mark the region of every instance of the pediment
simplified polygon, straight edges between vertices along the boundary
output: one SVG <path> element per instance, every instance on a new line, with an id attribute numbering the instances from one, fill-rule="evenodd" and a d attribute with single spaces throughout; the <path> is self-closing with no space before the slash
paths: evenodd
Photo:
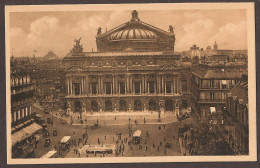
<path id="1" fill-rule="evenodd" d="M 82 72 L 86 70 L 82 67 L 78 66 L 73 66 L 71 67 L 70 67 L 65 71 L 70 72 Z"/>

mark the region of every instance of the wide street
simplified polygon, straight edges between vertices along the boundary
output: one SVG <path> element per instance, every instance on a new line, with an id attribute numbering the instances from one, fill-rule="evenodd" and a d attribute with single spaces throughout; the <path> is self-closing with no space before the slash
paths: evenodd
<path id="1" fill-rule="evenodd" d="M 76 141 L 75 145 L 71 145 L 70 150 L 68 151 L 61 151 L 60 157 L 74 158 L 75 157 L 107 157 L 124 156 L 128 157 L 133 156 L 172 156 L 181 155 L 180 147 L 178 137 L 178 130 L 180 125 L 189 124 L 191 123 L 191 119 L 187 119 L 182 121 L 183 122 L 176 121 L 172 123 L 162 124 L 164 123 L 144 124 L 136 124 L 132 121 L 132 134 L 137 130 L 142 130 L 142 136 L 141 143 L 138 145 L 133 144 L 128 146 L 129 136 L 129 124 L 121 125 L 103 125 L 99 128 L 94 129 L 90 129 L 89 125 L 87 129 L 85 125 L 71 125 L 64 122 L 60 122 L 60 119 L 54 117 L 50 114 L 44 114 L 42 110 L 34 106 L 33 111 L 42 115 L 45 122 L 49 118 L 53 119 L 53 124 L 47 124 L 47 129 L 50 134 L 48 138 L 50 138 L 51 144 L 49 147 L 44 147 L 45 139 L 44 135 L 40 140 L 35 151 L 35 156 L 40 157 L 49 151 L 53 148 L 58 149 L 60 140 L 65 136 L 71 136 L 72 139 Z M 74 151 L 77 149 L 81 149 L 84 144 L 98 145 L 98 138 L 101 145 L 102 144 L 113 144 L 117 146 L 117 150 L 121 147 L 121 152 L 112 154 L 102 155 L 87 154 L 85 153 L 80 155 Z M 84 133 L 87 133 L 88 138 L 78 143 L 80 137 L 81 140 Z M 128 141 L 119 141 L 116 143 L 118 139 L 118 133 L 121 133 L 121 140 L 128 139 Z M 169 148 L 165 148 L 165 143 L 169 143 L 172 146 Z M 57 130 L 58 134 L 57 136 L 53 136 L 53 130 Z M 148 132 L 148 137 L 146 133 L 146 132 Z"/>

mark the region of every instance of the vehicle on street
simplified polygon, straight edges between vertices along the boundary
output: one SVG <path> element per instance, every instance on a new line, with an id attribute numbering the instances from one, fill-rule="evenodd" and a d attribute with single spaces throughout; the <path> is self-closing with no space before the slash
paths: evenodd
<path id="1" fill-rule="evenodd" d="M 103 145 L 85 145 L 79 150 L 82 152 L 90 154 L 101 153 L 106 154 L 110 154 L 114 153 L 116 148 L 115 149 L 115 145 L 111 144 L 105 144 Z"/>
<path id="2" fill-rule="evenodd" d="M 41 159 L 55 158 L 57 157 L 57 151 L 53 150 L 52 150 L 48 152 L 41 157 Z"/>
<path id="3" fill-rule="evenodd" d="M 141 130 L 136 130 L 133 135 L 133 143 L 136 144 L 140 144 L 141 140 Z"/>
<path id="4" fill-rule="evenodd" d="M 70 149 L 69 148 L 70 146 L 71 136 L 65 136 L 61 139 L 60 143 L 61 141 L 61 146 L 62 150 Z"/>
<path id="5" fill-rule="evenodd" d="M 93 129 L 91 130 L 99 128 L 102 126 L 96 123 L 95 123 L 89 128 Z"/>

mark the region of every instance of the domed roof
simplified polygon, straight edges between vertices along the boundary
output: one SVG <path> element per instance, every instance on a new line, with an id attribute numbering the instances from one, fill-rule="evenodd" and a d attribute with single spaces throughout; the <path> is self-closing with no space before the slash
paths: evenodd
<path id="1" fill-rule="evenodd" d="M 155 32 L 149 30 L 138 28 L 125 28 L 127 29 L 120 30 L 111 34 L 109 37 L 109 40 L 120 40 L 133 39 L 131 40 L 138 39 L 142 39 L 153 40 L 157 39 L 157 36 Z"/>

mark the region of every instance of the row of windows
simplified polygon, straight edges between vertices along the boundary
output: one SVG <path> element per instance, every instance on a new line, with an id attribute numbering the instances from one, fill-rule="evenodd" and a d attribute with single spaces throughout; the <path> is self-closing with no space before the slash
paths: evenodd
<path id="1" fill-rule="evenodd" d="M 237 100 L 232 100 L 231 96 L 228 100 L 228 109 L 233 115 L 235 117 L 240 121 L 245 124 L 247 124 L 248 120 L 248 109 L 246 108 L 241 107 L 244 105 L 240 105 Z"/>
<path id="2" fill-rule="evenodd" d="M 164 93 L 169 93 L 167 94 L 173 93 L 177 93 L 178 91 L 177 87 L 179 86 L 177 85 L 179 84 L 168 81 L 166 81 L 162 89 L 164 90 Z M 156 92 L 158 88 L 156 87 L 157 83 L 153 81 L 148 81 L 147 84 L 146 92 L 152 94 Z M 113 85 L 112 82 L 104 82 L 103 85 L 103 90 L 105 94 L 112 94 L 113 89 Z M 142 90 L 142 83 L 140 82 L 133 82 L 133 84 L 132 88 L 134 93 L 137 94 L 141 94 Z M 124 82 L 119 82 L 118 84 L 118 88 L 117 92 L 120 94 L 126 94 L 126 83 Z M 73 93 L 76 95 L 80 95 L 82 92 L 81 84 L 77 83 L 73 83 Z M 92 94 L 98 94 L 98 83 L 90 83 L 90 87 L 89 87 L 91 95 Z M 187 82 L 188 81 L 184 80 L 182 82 L 182 91 L 187 91 Z"/>
<path id="3" fill-rule="evenodd" d="M 154 99 L 150 99 L 152 100 L 149 100 L 148 105 L 146 105 L 146 108 L 150 111 L 156 111 L 159 106 L 158 101 L 157 103 Z M 168 99 L 167 99 L 164 104 L 164 107 L 166 111 L 172 111 L 174 110 L 176 105 L 172 100 Z M 133 107 L 132 107 L 134 111 L 140 111 L 144 109 L 144 105 L 140 100 L 136 99 L 133 103 Z M 120 100 L 118 104 L 119 104 L 119 111 L 127 111 L 128 109 L 131 105 L 129 104 L 124 100 Z M 111 100 L 106 100 L 104 103 L 104 111 L 113 111 L 113 104 Z M 98 111 L 99 107 L 99 103 L 98 102 L 93 100 L 91 103 L 90 107 L 91 111 Z M 75 102 L 75 109 L 78 108 L 80 109 L 80 103 Z M 187 103 L 186 100 L 182 101 L 186 103 L 184 103 L 187 107 Z"/>
<path id="4" fill-rule="evenodd" d="M 177 77 L 176 75 L 170 74 L 165 74 L 163 77 L 166 79 L 171 79 L 169 78 Z M 140 74 L 133 74 L 132 77 L 133 75 L 133 79 L 141 79 L 142 77 L 142 75 Z M 92 80 L 97 80 L 98 78 L 98 76 L 96 75 L 89 75 L 89 79 Z M 150 79 L 156 79 L 157 74 L 156 76 L 156 74 L 151 74 L 146 76 Z M 111 75 L 107 75 L 102 79 L 109 80 L 113 80 L 113 76 Z M 75 80 L 79 80 L 82 79 L 82 76 L 75 76 L 74 78 Z M 119 75 L 119 79 L 123 79 L 127 76 L 123 75 Z"/>
<path id="5" fill-rule="evenodd" d="M 32 97 L 30 98 L 24 98 L 21 100 L 16 101 L 12 101 L 12 107 L 14 107 L 26 104 L 31 103 L 32 99 Z"/>
<path id="6" fill-rule="evenodd" d="M 14 86 L 18 86 L 28 84 L 30 84 L 30 77 L 28 76 L 24 77 L 16 78 L 12 78 L 10 82 L 11 82 L 11 86 L 13 87 Z"/>
<path id="7" fill-rule="evenodd" d="M 32 106 L 28 106 L 28 107 L 20 109 L 20 110 L 12 112 L 12 122 L 15 122 L 24 118 L 25 117 L 26 117 L 32 114 L 31 107 Z"/>

